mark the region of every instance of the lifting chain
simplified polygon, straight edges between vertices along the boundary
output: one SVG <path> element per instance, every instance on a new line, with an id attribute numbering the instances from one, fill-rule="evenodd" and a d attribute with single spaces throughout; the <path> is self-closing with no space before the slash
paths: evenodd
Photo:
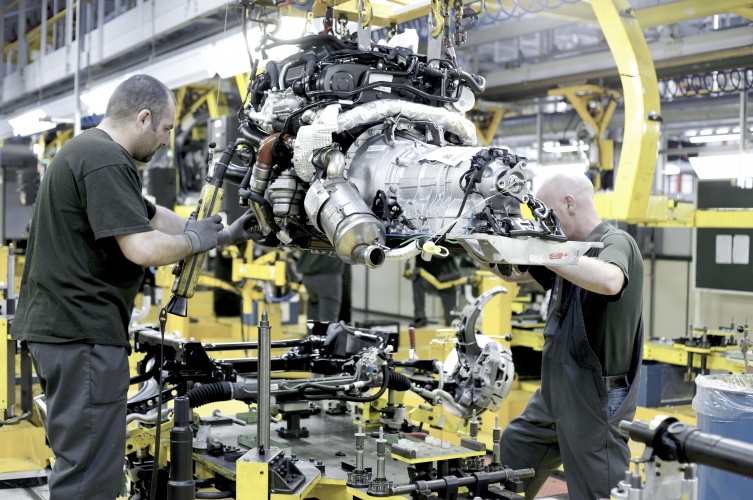
<path id="1" fill-rule="evenodd" d="M 535 220 L 539 221 L 545 229 L 551 233 L 549 234 L 563 235 L 559 218 L 555 212 L 549 209 L 541 200 L 529 195 L 525 201 Z"/>
<path id="2" fill-rule="evenodd" d="M 455 45 L 458 46 L 462 45 L 467 40 L 467 34 L 462 24 L 464 13 L 463 0 L 455 0 L 454 3 L 455 25 Z"/>
<path id="3" fill-rule="evenodd" d="M 346 39 L 350 34 L 348 27 L 348 18 L 346 13 L 340 13 L 338 17 L 338 24 L 334 28 L 335 33 L 337 34 L 340 39 Z"/>
<path id="4" fill-rule="evenodd" d="M 314 16 L 313 11 L 309 10 L 305 16 L 305 22 L 302 30 L 301 37 L 307 36 L 308 34 L 313 33 L 313 26 Z"/>
<path id="5" fill-rule="evenodd" d="M 361 28 L 366 28 L 371 25 L 373 17 L 373 8 L 370 0 L 359 0 L 359 12 Z"/>
<path id="6" fill-rule="evenodd" d="M 333 32 L 334 22 L 334 8 L 328 5 L 325 10 L 325 14 L 323 18 L 323 29 L 319 34 L 324 35 L 329 34 Z"/>
<path id="7" fill-rule="evenodd" d="M 436 39 L 441 35 L 444 29 L 444 19 L 442 12 L 443 0 L 431 0 L 431 3 L 429 11 L 429 26 L 431 30 L 431 36 Z"/>

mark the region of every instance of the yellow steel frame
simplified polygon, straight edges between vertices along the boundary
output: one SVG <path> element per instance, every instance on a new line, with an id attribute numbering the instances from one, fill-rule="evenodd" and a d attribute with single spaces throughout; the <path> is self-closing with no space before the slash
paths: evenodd
<path id="1" fill-rule="evenodd" d="M 224 93 L 218 92 L 216 87 L 203 85 L 188 85 L 175 90 L 177 123 L 181 123 L 196 112 L 205 102 L 209 111 L 210 118 L 215 118 L 228 113 L 227 103 Z M 185 107 L 184 102 L 189 92 L 194 92 L 198 93 L 198 98 L 189 105 Z M 171 144 L 170 149 L 175 152 L 175 133 L 171 130 L 170 139 Z M 169 164 L 174 165 L 174 159 L 171 155 Z"/>
<path id="2" fill-rule="evenodd" d="M 594 132 L 594 141 L 599 153 L 599 159 L 597 165 L 590 165 L 602 171 L 613 170 L 613 141 L 604 139 L 604 134 L 617 106 L 621 93 L 615 90 L 605 89 L 595 85 L 579 85 L 563 88 L 549 90 L 548 95 L 564 97 L 569 101 L 581 119 L 591 127 Z M 597 190 L 601 189 L 600 176 L 596 176 L 594 180 L 594 188 Z"/>
<path id="3" fill-rule="evenodd" d="M 648 342 L 643 347 L 644 360 L 661 362 L 669 364 L 684 366 L 688 366 L 688 356 L 694 353 L 693 360 L 693 367 L 700 369 L 701 365 L 700 355 L 704 354 L 707 356 L 706 361 L 706 368 L 709 370 L 719 370 L 734 373 L 746 373 L 745 365 L 743 360 L 731 359 L 727 359 L 726 352 L 732 349 L 722 348 L 709 348 L 707 349 L 688 347 L 681 344 L 667 345 Z"/>
<path id="4" fill-rule="evenodd" d="M 273 332 L 282 332 L 282 313 L 280 304 L 272 303 L 266 303 L 263 291 L 258 290 L 258 281 L 270 281 L 276 286 L 284 286 L 286 282 L 286 262 L 280 258 L 277 251 L 269 252 L 256 259 L 253 258 L 253 246 L 250 241 L 243 256 L 235 249 L 232 267 L 232 282 L 241 283 L 242 307 L 242 315 L 247 316 L 253 315 L 253 307 L 256 302 L 259 318 L 263 310 L 267 312 L 269 321 Z"/>
<path id="5" fill-rule="evenodd" d="M 8 318 L 0 318 L 0 357 L 0 420 L 3 420 L 9 416 L 9 411 L 15 404 L 16 391 L 15 386 L 15 340 L 12 340 L 8 332 Z"/>
<path id="6" fill-rule="evenodd" d="M 25 33 L 24 39 L 26 39 L 28 48 L 28 59 L 31 60 L 31 51 L 35 49 L 39 50 L 41 46 L 41 24 Z M 50 37 L 55 23 L 64 19 L 67 11 L 63 9 L 47 19 L 47 31 L 46 38 Z M 7 61 L 8 54 L 18 48 L 18 41 L 3 44 L 3 61 Z M 14 1 L 9 6 L 4 9 L 5 13 L 18 1 Z M 72 6 L 75 13 L 79 2 L 74 2 Z M 74 33 L 76 19 L 74 17 Z M 15 62 L 16 53 L 12 62 Z"/>
<path id="7" fill-rule="evenodd" d="M 751 0 L 722 0 L 713 2 L 706 0 L 681 0 L 635 10 L 632 9 L 641 26 L 648 28 L 701 18 L 729 12 L 745 17 L 752 15 Z M 577 22 L 596 24 L 600 21 L 583 1 L 573 4 L 563 5 L 556 9 L 542 9 L 539 13 L 544 16 L 567 19 Z M 599 3 L 603 0 L 594 0 L 591 4 Z M 513 0 L 504 0 L 504 3 L 510 4 Z"/>
<path id="8" fill-rule="evenodd" d="M 236 486 L 237 500 L 257 500 L 269 490 L 269 480 L 268 478 L 269 470 L 268 464 L 260 462 L 254 462 L 238 461 L 236 464 Z"/>
<path id="9" fill-rule="evenodd" d="M 483 147 L 489 147 L 493 140 L 505 114 L 511 110 L 497 106 L 491 106 L 487 104 L 482 105 L 476 104 L 473 109 L 473 113 L 469 113 L 470 117 L 474 123 L 478 137 Z M 474 115 L 481 114 L 490 122 L 484 131 L 479 120 L 474 120 Z"/>
<path id="10" fill-rule="evenodd" d="M 43 471 L 49 464 L 52 453 L 50 449 L 46 444 L 46 437 L 44 428 L 27 421 L 22 421 L 17 424 L 0 428 L 0 443 L 0 474 L 37 471 Z"/>
<path id="11" fill-rule="evenodd" d="M 625 122 L 622 152 L 614 188 L 612 212 L 601 216 L 613 217 L 630 222 L 641 221 L 645 216 L 654 173 L 660 129 L 660 103 L 655 69 L 641 28 L 627 0 L 596 1 L 591 4 L 618 66 L 624 93 Z"/>
<path id="12" fill-rule="evenodd" d="M 444 282 L 440 281 L 426 270 L 422 268 L 419 268 L 419 275 L 432 285 L 432 286 L 438 290 L 443 290 L 451 288 L 455 286 L 461 285 L 467 282 L 467 278 L 460 278 Z"/>

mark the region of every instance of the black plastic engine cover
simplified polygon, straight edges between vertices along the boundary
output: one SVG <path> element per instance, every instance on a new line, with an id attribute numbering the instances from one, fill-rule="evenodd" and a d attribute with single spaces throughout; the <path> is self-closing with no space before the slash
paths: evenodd
<path id="1" fill-rule="evenodd" d="M 383 81 L 410 84 L 407 79 L 380 73 L 372 73 L 372 68 L 367 65 L 348 63 L 342 63 L 329 66 L 322 70 L 316 82 L 316 91 L 332 92 L 332 99 L 346 99 L 361 103 L 369 102 L 380 99 L 397 99 L 413 101 L 415 97 L 411 93 L 388 87 L 379 87 L 361 92 L 352 92 L 358 88 L 373 83 Z"/>

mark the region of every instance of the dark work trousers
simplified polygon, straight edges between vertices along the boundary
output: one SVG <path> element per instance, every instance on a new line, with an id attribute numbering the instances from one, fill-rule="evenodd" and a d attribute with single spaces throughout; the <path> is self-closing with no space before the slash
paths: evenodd
<path id="1" fill-rule="evenodd" d="M 340 307 L 342 300 L 342 274 L 326 274 L 302 275 L 302 281 L 308 293 L 307 310 L 307 320 L 326 322 L 339 322 Z"/>
<path id="2" fill-rule="evenodd" d="M 29 348 L 42 389 L 46 396 L 47 412 L 47 435 L 55 460 L 49 480 L 50 500 L 112 500 L 117 498 L 124 474 L 126 419 L 126 401 L 129 382 L 129 369 L 126 349 L 122 347 L 74 343 L 50 343 L 28 342 Z"/>
<path id="3" fill-rule="evenodd" d="M 544 332 L 545 341 L 542 358 L 542 385 L 532 396 L 522 414 L 511 421 L 503 433 L 501 447 L 502 463 L 514 469 L 535 468 L 536 476 L 524 480 L 526 499 L 533 499 L 552 471 L 563 465 L 570 500 L 590 500 L 610 497 L 610 490 L 622 480 L 629 465 L 630 454 L 626 438 L 618 429 L 619 421 L 634 419 L 639 384 L 636 376 L 641 362 L 643 329 L 640 321 L 633 349 L 631 367 L 626 377 L 631 386 L 619 407 L 610 409 L 610 399 L 602 373 L 601 364 L 588 343 L 582 314 L 580 288 L 572 285 L 563 299 L 559 317 L 556 308 L 556 290 L 562 282 L 558 276 L 549 306 L 549 316 Z"/>
<path id="4" fill-rule="evenodd" d="M 415 319 L 426 319 L 425 298 L 427 293 L 434 292 L 438 294 L 442 303 L 444 320 L 446 326 L 451 325 L 453 318 L 452 311 L 456 304 L 456 287 L 452 287 L 441 290 L 435 289 L 433 285 L 423 278 L 419 276 L 413 282 L 412 286 L 414 306 L 414 315 Z"/>

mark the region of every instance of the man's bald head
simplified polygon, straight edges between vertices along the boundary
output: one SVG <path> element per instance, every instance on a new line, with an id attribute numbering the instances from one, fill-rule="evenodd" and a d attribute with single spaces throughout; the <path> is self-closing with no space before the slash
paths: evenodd
<path id="1" fill-rule="evenodd" d="M 594 192 L 593 185 L 589 179 L 583 174 L 564 173 L 557 173 L 547 178 L 537 192 L 537 197 L 543 201 L 544 198 L 553 199 L 563 197 L 568 194 L 572 195 L 575 199 L 584 201 L 593 200 Z"/>
<path id="2" fill-rule="evenodd" d="M 536 193 L 536 197 L 546 204 L 550 208 L 554 210 L 560 218 L 563 230 L 568 239 L 584 240 L 595 226 L 601 222 L 594 203 L 594 193 L 593 184 L 584 174 L 564 173 L 557 173 L 546 179 Z"/>

